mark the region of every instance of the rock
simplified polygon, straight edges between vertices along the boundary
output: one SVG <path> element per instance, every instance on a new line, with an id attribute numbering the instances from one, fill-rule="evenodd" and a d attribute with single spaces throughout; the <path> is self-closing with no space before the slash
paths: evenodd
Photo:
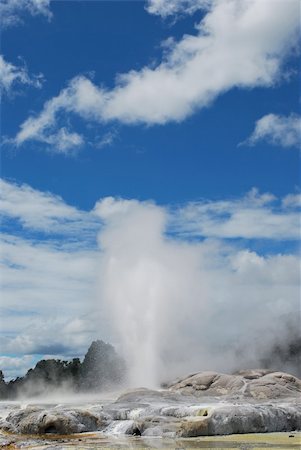
<path id="1" fill-rule="evenodd" d="M 184 395 L 192 395 L 196 397 L 209 396 L 217 397 L 224 396 L 242 398 L 250 397 L 259 400 L 293 397 L 300 394 L 301 390 L 301 381 L 297 378 L 291 375 L 280 372 L 273 372 L 262 370 L 244 371 L 233 375 L 221 374 L 214 372 L 203 372 L 192 375 L 168 386 L 171 391 L 181 392 Z"/>
<path id="2" fill-rule="evenodd" d="M 74 409 L 66 410 L 60 410 L 53 408 L 48 410 L 37 408 L 28 407 L 17 412 L 13 412 L 9 414 L 5 421 L 0 422 L 0 427 L 2 430 L 16 433 L 29 434 L 45 434 L 50 433 L 63 435 L 68 434 L 77 433 L 100 430 L 103 429 L 106 424 L 105 418 L 98 414 L 93 414 L 86 410 L 78 410 Z"/>
<path id="3" fill-rule="evenodd" d="M 279 372 L 272 372 L 274 373 L 269 373 L 253 380 L 250 380 L 244 393 L 245 396 L 250 396 L 256 399 L 271 399 L 291 397 L 300 396 L 301 388 L 301 381 L 297 378 L 291 375 L 285 373 Z"/>
<path id="4" fill-rule="evenodd" d="M 202 395 L 218 396 L 230 394 L 234 392 L 236 393 L 241 391 L 245 384 L 243 377 L 231 375 L 221 374 L 214 372 L 201 372 L 193 375 L 169 386 L 171 390 L 180 392 L 185 395 L 204 396 Z"/>
<path id="5" fill-rule="evenodd" d="M 193 417 L 188 420 L 184 421 L 183 421 L 177 434 L 180 437 L 192 437 L 205 436 L 209 435 L 209 421 L 207 417 L 202 418 L 198 417 Z"/>
<path id="6" fill-rule="evenodd" d="M 160 401 L 178 401 L 181 397 L 178 392 L 174 392 L 167 390 L 153 390 L 145 388 L 140 388 L 138 389 L 131 389 L 120 395 L 114 403 L 116 404 L 133 403 L 137 403 L 137 402 L 141 403 L 152 402 L 156 399 Z"/>
<path id="7" fill-rule="evenodd" d="M 33 434 L 43 434 L 47 433 L 66 434 L 94 431 L 101 431 L 105 434 L 128 434 L 136 436 L 193 437 L 208 435 L 224 435 L 242 433 L 290 432 L 301 429 L 300 380 L 293 376 L 285 373 L 260 370 L 252 370 L 229 375 L 212 372 L 196 373 L 170 384 L 168 389 L 160 390 L 137 389 L 126 392 L 114 402 L 110 403 L 87 405 L 86 409 L 77 407 L 51 406 L 28 407 L 24 409 L 14 410 L 0 422 L 0 429 L 16 433 Z"/>
<path id="8" fill-rule="evenodd" d="M 241 370 L 234 373 L 233 375 L 238 375 L 242 376 L 247 379 L 256 379 L 261 377 L 265 375 L 273 372 L 274 371 L 263 369 L 251 369 L 249 370 Z"/>
<path id="9" fill-rule="evenodd" d="M 301 424 L 301 406 L 290 406 L 286 404 L 280 405 L 250 405 L 229 405 L 219 406 L 212 409 L 208 416 L 201 418 L 197 417 L 189 418 L 183 421 L 177 435 L 183 437 L 192 437 L 208 435 L 220 435 L 239 434 L 293 431 L 300 428 Z"/>

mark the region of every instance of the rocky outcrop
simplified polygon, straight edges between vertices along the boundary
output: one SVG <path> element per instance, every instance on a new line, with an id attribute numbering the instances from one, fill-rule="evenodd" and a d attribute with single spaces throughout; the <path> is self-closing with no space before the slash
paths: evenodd
<path id="1" fill-rule="evenodd" d="M 280 432 L 285 431 L 294 431 L 301 428 L 301 408 L 295 405 L 291 406 L 287 404 L 277 405 L 266 404 L 258 405 L 249 404 L 249 405 L 229 405 L 213 408 L 206 417 L 198 417 L 188 418 L 182 422 L 177 434 L 182 437 L 192 437 L 209 435 L 222 435 L 252 433 Z"/>
<path id="2" fill-rule="evenodd" d="M 258 400 L 274 399 L 292 397 L 300 395 L 301 389 L 301 381 L 297 378 L 291 375 L 280 372 L 272 372 L 261 370 L 251 370 L 237 373 L 233 375 L 222 374 L 214 372 L 205 372 L 194 374 L 173 383 L 168 386 L 170 390 L 180 392 L 184 395 L 191 395 L 195 397 L 221 397 L 226 396 L 232 398 L 252 398 Z"/>
<path id="3" fill-rule="evenodd" d="M 106 434 L 118 434 L 142 436 L 188 437 L 250 433 L 259 433 L 301 430 L 300 380 L 289 374 L 257 370 L 241 372 L 233 375 L 228 375 L 211 372 L 205 372 L 191 375 L 171 384 L 168 389 L 161 390 L 135 389 L 122 394 L 114 403 L 88 405 L 84 408 L 58 406 L 49 408 L 31 407 L 15 410 L 0 422 L 0 429 L 14 433 L 33 434 L 45 434 L 49 433 L 68 434 L 92 431 L 102 431 Z"/>
<path id="4" fill-rule="evenodd" d="M 1 430 L 15 433 L 28 434 L 46 434 L 50 433 L 66 435 L 67 434 L 77 433 L 100 430 L 104 428 L 106 424 L 105 418 L 100 414 L 93 413 L 87 410 L 78 410 L 74 409 L 66 410 L 61 410 L 56 408 L 46 409 L 28 407 L 19 411 L 10 413 L 7 418 L 0 423 Z"/>

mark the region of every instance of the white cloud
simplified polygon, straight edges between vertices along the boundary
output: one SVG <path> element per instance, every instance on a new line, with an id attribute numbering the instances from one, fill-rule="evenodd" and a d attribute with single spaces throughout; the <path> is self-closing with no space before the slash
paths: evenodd
<path id="1" fill-rule="evenodd" d="M 23 15 L 27 13 L 33 16 L 41 15 L 45 17 L 49 20 L 52 18 L 52 14 L 49 8 L 50 6 L 50 0 L 1 0 L 0 7 L 0 20 L 2 27 L 8 27 L 18 25 L 23 23 Z"/>
<path id="2" fill-rule="evenodd" d="M 65 247 L 62 241 L 60 247 L 46 239 L 40 242 L 3 234 L 1 238 L 1 333 L 2 337 L 1 348 L 3 354 L 35 354 L 67 352 L 75 354 L 82 353 L 96 335 L 96 322 L 88 315 L 95 301 L 95 289 L 97 265 L 97 252 L 77 245 Z M 80 231 L 76 237 L 80 240 Z"/>
<path id="3" fill-rule="evenodd" d="M 2 217 L 18 219 L 25 228 L 33 230 L 47 231 L 49 233 L 61 233 L 70 234 L 81 231 L 82 235 L 93 232 L 99 227 L 99 222 L 94 215 L 80 210 L 67 204 L 59 197 L 47 192 L 43 192 L 36 190 L 25 184 L 21 185 L 6 181 L 2 179 L 0 182 L 0 213 Z"/>
<path id="4" fill-rule="evenodd" d="M 208 8 L 212 2 L 212 0 L 149 0 L 146 9 L 150 14 L 159 15 L 164 18 L 174 15 L 181 14 L 192 14 L 199 9 Z"/>
<path id="5" fill-rule="evenodd" d="M 272 114 L 267 114 L 256 122 L 254 131 L 245 143 L 250 145 L 254 145 L 261 141 L 265 141 L 271 144 L 286 148 L 293 147 L 300 148 L 301 142 L 301 117 L 296 114 L 292 114 L 289 116 L 284 116 Z"/>
<path id="6" fill-rule="evenodd" d="M 291 205 L 295 207 L 291 211 L 287 211 L 277 204 L 275 197 L 270 194 L 259 194 L 257 190 L 253 189 L 245 197 L 231 200 L 211 201 L 204 201 L 192 202 L 177 210 L 171 222 L 171 226 L 174 231 L 185 236 L 197 236 L 219 238 L 271 239 L 278 240 L 298 240 L 300 235 L 300 216 L 298 211 L 296 210 L 297 204 Z M 289 201 L 287 196 L 284 205 Z"/>
<path id="7" fill-rule="evenodd" d="M 1 289 L 1 354 L 13 355 L 17 354 L 55 354 L 62 353 L 74 355 L 84 354 L 92 339 L 98 338 L 97 324 L 89 312 L 95 301 L 95 285 L 97 266 L 96 235 L 100 227 L 100 220 L 91 212 L 82 211 L 65 203 L 61 198 L 50 193 L 38 191 L 27 185 L 20 185 L 2 180 L 0 187 L 0 209 L 2 226 L 0 279 Z M 9 367 L 2 367 L 6 376 L 11 377 L 17 374 Z M 20 366 L 18 374 L 24 373 Z M 16 226 L 16 219 L 21 227 Z M 11 219 L 15 219 L 13 227 Z"/>
<path id="8" fill-rule="evenodd" d="M 34 363 L 34 359 L 32 355 L 25 355 L 21 357 L 16 357 L 0 356 L 0 369 L 5 366 L 5 376 L 6 380 L 9 379 L 7 380 L 14 378 L 20 374 L 24 374 L 31 368 Z"/>
<path id="9" fill-rule="evenodd" d="M 94 144 L 96 148 L 101 149 L 112 145 L 116 139 L 118 134 L 116 130 L 113 129 L 107 132 Z"/>
<path id="10" fill-rule="evenodd" d="M 297 239 L 295 219 L 297 212 L 296 193 L 278 200 L 272 194 L 259 194 L 255 189 L 242 198 L 219 201 L 205 201 L 176 208 L 160 207 L 153 202 L 143 202 L 133 199 L 104 198 L 97 202 L 93 211 L 85 213 L 64 203 L 62 199 L 51 194 L 37 191 L 27 186 L 6 182 L 2 186 L 6 197 L 2 207 L 3 223 L 11 218 L 19 220 L 22 228 L 8 226 L 8 232 L 1 235 L 1 351 L 9 358 L 32 354 L 77 356 L 85 353 L 92 339 L 101 338 L 117 345 L 132 363 L 134 379 L 144 378 L 143 367 L 148 369 L 149 383 L 192 370 L 208 369 L 231 370 L 237 367 L 236 349 L 248 347 L 241 361 L 242 366 L 258 363 L 260 355 L 256 349 L 256 337 L 260 336 L 261 351 L 268 351 L 277 339 L 284 340 L 288 321 L 296 319 L 299 306 L 299 257 L 294 254 L 273 253 L 274 243 L 279 247 L 278 239 Z M 237 246 L 229 237 L 244 237 L 248 239 L 269 238 L 268 251 L 263 255 L 250 250 L 248 241 L 240 241 Z M 13 361 L 3 359 L 1 368 L 6 375 L 14 376 L 25 372 L 25 365 L 13 369 Z M 99 249 L 91 246 L 89 238 L 98 235 Z M 52 239 L 54 229 L 64 233 L 62 240 Z M 263 224 L 259 233 L 256 222 Z M 283 225 L 276 225 L 279 215 Z M 37 230 L 46 230 L 47 234 L 36 233 Z M 201 235 L 203 239 L 189 239 Z M 141 362 L 144 354 L 146 358 L 141 366 Z M 84 230 L 89 230 L 88 239 Z"/>
<path id="11" fill-rule="evenodd" d="M 39 115 L 30 117 L 22 124 L 19 132 L 15 138 L 15 144 L 20 145 L 29 140 L 45 141 L 51 139 L 58 126 L 58 113 L 76 114 L 86 120 L 94 120 L 101 123 L 117 120 L 123 123 L 130 124 L 144 123 L 149 124 L 163 124 L 170 121 L 182 121 L 196 111 L 209 105 L 221 94 L 233 88 L 253 88 L 259 86 L 270 87 L 280 78 L 283 59 L 296 43 L 299 26 L 299 2 L 295 0 L 273 2 L 273 8 L 269 0 L 251 0 L 244 2 L 237 0 L 221 0 L 210 2 L 211 7 L 196 28 L 195 35 L 185 35 L 178 42 L 171 40 L 162 62 L 155 67 L 145 67 L 139 71 L 132 71 L 118 76 L 115 87 L 111 90 L 95 85 L 84 76 L 75 77 L 58 95 L 47 102 Z"/>
<path id="12" fill-rule="evenodd" d="M 289 194 L 283 198 L 282 203 L 284 207 L 290 208 L 294 208 L 301 207 L 301 194 L 299 193 L 297 194 Z"/>
<path id="13" fill-rule="evenodd" d="M 0 57 L 0 92 L 3 93 L 9 94 L 14 86 L 29 85 L 38 88 L 42 88 L 43 77 L 41 74 L 37 75 L 29 75 L 26 67 L 16 66 L 9 62 L 5 60 L 1 54 Z"/>
<path id="14" fill-rule="evenodd" d="M 48 136 L 44 136 L 42 132 L 38 139 L 41 142 L 43 142 L 49 145 L 53 151 L 60 153 L 70 154 L 70 150 L 75 149 L 80 147 L 84 144 L 84 140 L 83 136 L 75 132 L 68 131 L 65 126 L 53 134 Z"/>

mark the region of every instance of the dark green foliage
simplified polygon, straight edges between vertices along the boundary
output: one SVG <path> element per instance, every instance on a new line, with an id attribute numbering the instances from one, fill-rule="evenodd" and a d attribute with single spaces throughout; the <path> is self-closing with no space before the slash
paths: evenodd
<path id="1" fill-rule="evenodd" d="M 67 377 L 67 362 L 59 360 L 50 359 L 48 360 L 42 360 L 37 363 L 35 368 L 28 371 L 26 377 L 28 381 L 43 381 L 47 383 L 53 384 L 57 384 L 62 381 Z"/>
<path id="2" fill-rule="evenodd" d="M 82 363 L 79 358 L 74 358 L 70 361 L 56 360 L 52 359 L 39 361 L 34 368 L 29 370 L 24 377 L 19 377 L 5 384 L 3 372 L 0 369 L 0 401 L 7 398 L 11 399 L 15 398 L 19 395 L 30 396 L 35 396 L 50 393 L 54 388 L 65 387 L 78 391 L 99 390 L 107 388 L 111 388 L 121 383 L 125 376 L 125 363 L 117 354 L 113 346 L 98 340 L 92 343 Z"/>

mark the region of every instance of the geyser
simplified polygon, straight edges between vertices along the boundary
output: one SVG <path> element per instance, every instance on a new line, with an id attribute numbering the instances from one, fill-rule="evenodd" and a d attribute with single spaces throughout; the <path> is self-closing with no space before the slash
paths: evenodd
<path id="1" fill-rule="evenodd" d="M 181 332 L 181 325 L 192 323 L 191 307 L 194 302 L 194 314 L 198 314 L 201 306 L 202 288 L 199 267 L 199 251 L 186 244 L 168 239 L 164 234 L 167 218 L 165 210 L 148 202 L 142 203 L 137 201 L 117 200 L 108 197 L 96 205 L 96 212 L 105 220 L 106 226 L 100 235 L 100 243 L 102 254 L 100 290 L 102 299 L 105 303 L 112 319 L 121 345 L 121 349 L 129 368 L 129 385 L 153 387 L 158 386 L 164 374 L 164 366 L 173 346 L 179 351 L 177 334 Z M 186 308 L 187 300 L 191 304 Z"/>
<path id="2" fill-rule="evenodd" d="M 97 203 L 95 211 L 102 219 L 104 225 L 99 235 L 100 255 L 99 303 L 102 309 L 102 323 L 107 325 L 108 336 L 103 336 L 118 346 L 118 350 L 126 360 L 129 370 L 129 385 L 133 387 L 156 387 L 162 382 L 193 372 L 208 370 L 228 372 L 259 367 L 287 371 L 299 376 L 297 357 L 276 359 L 270 357 L 281 342 L 281 348 L 294 347 L 300 335 L 297 331 L 299 315 L 299 258 L 293 255 L 262 255 L 241 247 L 241 243 L 221 239 L 185 240 L 171 231 L 170 220 L 171 216 L 167 209 L 158 206 L 151 202 L 117 199 L 109 197 Z"/>

